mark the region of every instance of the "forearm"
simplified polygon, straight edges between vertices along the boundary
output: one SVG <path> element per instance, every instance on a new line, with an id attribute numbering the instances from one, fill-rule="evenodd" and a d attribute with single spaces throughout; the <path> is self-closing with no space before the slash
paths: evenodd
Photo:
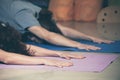
<path id="1" fill-rule="evenodd" d="M 27 56 L 22 55 L 14 53 L 7 52 L 0 49 L 0 53 L 1 57 L 0 55 L 0 61 L 6 64 L 12 64 L 27 65 L 40 65 L 41 64 L 51 66 L 62 67 L 67 66 L 65 67 L 70 66 L 74 65 L 70 62 L 67 62 L 59 60 L 51 59 L 43 58 L 39 58 Z"/>
<path id="2" fill-rule="evenodd" d="M 81 32 L 70 29 L 71 30 L 66 30 L 65 36 L 66 36 L 70 38 L 79 39 L 91 40 L 92 37 L 88 35 Z"/>
<path id="3" fill-rule="evenodd" d="M 29 54 L 33 56 L 47 57 L 50 56 L 48 57 L 53 56 L 57 56 L 55 57 L 59 56 L 60 52 L 47 49 L 39 47 L 32 45 L 26 44 L 28 49 L 31 51 L 29 52 L 33 52 Z"/>
<path id="4" fill-rule="evenodd" d="M 49 38 L 48 41 L 53 44 L 58 45 L 72 47 L 77 47 L 80 43 L 77 42 L 63 36 L 55 33 L 51 33 L 50 36 L 53 36 Z"/>
<path id="5" fill-rule="evenodd" d="M 92 36 L 86 34 L 76 30 L 66 27 L 58 23 L 57 25 L 61 30 L 63 34 L 67 37 L 71 38 L 80 39 L 81 38 L 82 39 L 91 40 Z"/>
<path id="6" fill-rule="evenodd" d="M 34 27 L 29 28 L 30 31 L 39 37 L 53 44 L 57 45 L 66 46 L 73 47 L 77 47 L 77 43 L 78 45 L 79 43 L 69 39 L 65 37 L 55 33 L 48 31 L 47 30 L 43 28 L 38 26 L 34 26 Z"/>
<path id="7" fill-rule="evenodd" d="M 24 64 L 26 65 L 31 64 L 35 64 L 33 65 L 38 64 L 44 64 L 44 59 L 36 58 L 29 56 L 22 55 L 14 53 L 8 52 L 1 50 L 0 49 L 0 53 L 1 57 L 0 55 L 0 61 L 6 64 L 18 64 L 23 65 Z"/>
<path id="8" fill-rule="evenodd" d="M 65 27 L 59 24 L 57 24 L 58 26 L 61 30 L 64 35 L 71 38 L 75 38 L 79 39 L 82 38 L 80 39 L 92 40 L 93 42 L 102 43 L 109 43 L 113 42 L 113 41 L 102 39 L 101 39 L 97 37 L 91 36 L 87 34 L 81 32 L 67 27 Z"/>
<path id="9" fill-rule="evenodd" d="M 79 49 L 83 49 L 90 50 L 91 49 L 92 50 L 96 50 L 101 48 L 93 46 L 82 44 L 80 42 L 74 41 L 63 36 L 52 32 L 48 31 L 47 30 L 43 28 L 38 26 L 34 26 L 34 27 L 29 28 L 30 31 L 39 37 L 49 42 L 50 43 L 57 45 L 65 46 L 70 47 L 74 47 Z"/>

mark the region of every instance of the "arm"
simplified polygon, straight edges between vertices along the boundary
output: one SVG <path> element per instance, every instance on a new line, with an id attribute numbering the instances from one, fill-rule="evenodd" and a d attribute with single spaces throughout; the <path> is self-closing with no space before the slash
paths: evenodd
<path id="1" fill-rule="evenodd" d="M 34 26 L 32 27 L 31 27 L 27 30 L 29 30 L 37 36 L 53 44 L 57 45 L 66 46 L 73 47 L 77 47 L 77 44 L 79 44 L 74 41 L 68 39 L 60 35 L 49 31 L 39 26 Z"/>
<path id="2" fill-rule="evenodd" d="M 101 48 L 93 46 L 82 44 L 80 43 L 69 39 L 61 35 L 48 31 L 45 29 L 39 26 L 33 26 L 27 29 L 37 36 L 53 44 L 58 45 L 71 47 L 75 47 L 79 49 L 83 49 L 90 50 L 90 49 L 93 50 L 97 50 Z"/>
<path id="3" fill-rule="evenodd" d="M 61 67 L 70 66 L 74 65 L 70 62 L 67 62 L 53 59 L 38 58 L 37 58 L 29 56 L 22 55 L 14 53 L 8 52 L 5 51 L 0 49 L 0 53 L 1 57 L 0 55 L 0 61 L 6 64 L 13 64 L 26 65 L 30 65 L 28 64 L 33 65 L 37 65 L 41 64 L 45 65 L 54 66 Z"/>
<path id="4" fill-rule="evenodd" d="M 65 52 L 56 51 L 50 50 L 43 48 L 32 45 L 29 45 L 27 44 L 28 49 L 30 46 L 30 50 L 31 50 L 35 53 L 31 53 L 29 54 L 33 56 L 46 57 L 51 57 L 49 56 L 59 57 L 67 59 L 75 58 L 76 59 L 81 59 L 86 58 L 80 54 L 71 53 Z"/>
<path id="5" fill-rule="evenodd" d="M 98 38 L 88 35 L 76 30 L 60 25 L 62 24 L 57 24 L 57 25 L 65 36 L 71 38 L 81 39 L 79 38 L 87 40 L 92 40 L 93 42 L 102 43 L 112 43 L 113 41 L 102 39 Z"/>
<path id="6" fill-rule="evenodd" d="M 41 59 L 34 58 L 30 56 L 27 56 L 14 53 L 10 52 L 6 52 L 6 51 L 0 49 L 0 53 L 1 57 L 0 55 L 0 61 L 4 62 L 2 63 L 11 64 L 43 64 L 43 60 Z"/>

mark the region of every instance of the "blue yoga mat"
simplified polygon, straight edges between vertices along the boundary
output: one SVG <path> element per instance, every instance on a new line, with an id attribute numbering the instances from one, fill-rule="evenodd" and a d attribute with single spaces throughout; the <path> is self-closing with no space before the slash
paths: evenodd
<path id="1" fill-rule="evenodd" d="M 120 41 L 116 41 L 110 44 L 106 44 L 104 43 L 100 44 L 92 42 L 93 41 L 81 40 L 76 40 L 79 42 L 86 44 L 93 45 L 99 47 L 101 47 L 101 50 L 95 50 L 97 51 L 92 50 L 88 51 L 86 50 L 82 50 L 75 48 L 68 47 L 60 46 L 49 44 L 43 44 L 32 42 L 27 42 L 28 44 L 32 44 L 38 46 L 48 49 L 53 50 L 66 51 L 75 51 L 88 52 L 96 52 L 109 53 L 114 53 L 112 52 L 116 53 L 120 53 Z"/>

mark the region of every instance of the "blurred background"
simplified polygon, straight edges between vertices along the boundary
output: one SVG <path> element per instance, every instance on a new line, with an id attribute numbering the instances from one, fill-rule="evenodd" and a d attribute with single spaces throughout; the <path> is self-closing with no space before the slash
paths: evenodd
<path id="1" fill-rule="evenodd" d="M 104 8 L 110 6 L 118 6 L 120 5 L 120 1 L 118 0 L 50 0 L 49 9 L 50 10 L 52 11 L 54 15 L 54 19 L 57 21 L 89 21 L 87 22 L 92 21 L 96 21 L 98 13 Z"/>

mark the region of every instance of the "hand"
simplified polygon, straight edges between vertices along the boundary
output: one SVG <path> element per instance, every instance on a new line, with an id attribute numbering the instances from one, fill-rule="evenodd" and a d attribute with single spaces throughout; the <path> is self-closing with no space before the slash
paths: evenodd
<path id="1" fill-rule="evenodd" d="M 44 65 L 53 66 L 63 68 L 61 67 L 66 67 L 73 66 L 73 63 L 71 62 L 64 61 L 60 60 L 50 59 L 45 59 L 44 61 Z"/>
<path id="2" fill-rule="evenodd" d="M 86 58 L 80 54 L 72 53 L 68 53 L 64 52 L 66 53 L 60 52 L 62 53 L 58 53 L 58 56 L 62 58 L 69 59 L 81 59 Z"/>
<path id="3" fill-rule="evenodd" d="M 83 44 L 81 44 L 76 47 L 79 49 L 84 49 L 89 51 L 90 50 L 100 50 L 101 48 L 95 46 Z"/>
<path id="4" fill-rule="evenodd" d="M 100 43 L 98 44 L 105 43 L 109 44 L 113 42 L 114 42 L 114 41 L 102 39 L 96 38 L 92 38 L 92 41 L 95 42 Z"/>

